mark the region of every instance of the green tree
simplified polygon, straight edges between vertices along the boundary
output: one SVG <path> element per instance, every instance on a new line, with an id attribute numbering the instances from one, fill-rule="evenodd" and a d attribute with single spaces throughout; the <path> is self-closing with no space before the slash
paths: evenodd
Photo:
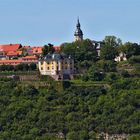
<path id="1" fill-rule="evenodd" d="M 67 43 L 61 45 L 61 51 L 65 53 L 66 54 L 73 56 L 73 57 L 75 60 L 76 61 L 82 61 L 86 60 L 93 61 L 93 62 L 97 60 L 97 54 L 96 47 L 92 42 L 91 40 L 87 39 L 79 42 Z"/>
<path id="2" fill-rule="evenodd" d="M 105 36 L 105 39 L 103 41 L 105 45 L 113 47 L 119 47 L 123 44 L 122 43 L 121 39 L 114 36 Z"/>
<path id="3" fill-rule="evenodd" d="M 101 49 L 100 54 L 100 58 L 104 60 L 114 60 L 115 58 L 118 54 L 117 48 L 114 47 L 107 44 L 103 45 L 103 47 Z"/>
<path id="4" fill-rule="evenodd" d="M 14 66 L 10 65 L 0 65 L 0 71 L 13 71 L 14 70 Z"/>
<path id="5" fill-rule="evenodd" d="M 103 72 L 115 72 L 116 70 L 117 63 L 113 60 L 101 60 L 96 63 L 96 67 L 98 68 Z"/>
<path id="6" fill-rule="evenodd" d="M 6 69 L 6 65 L 1 65 L 0 67 L 0 71 L 5 71 Z"/>
<path id="7" fill-rule="evenodd" d="M 128 59 L 128 62 L 131 64 L 140 64 L 140 55 L 136 55 L 138 56 L 133 56 Z"/>
<path id="8" fill-rule="evenodd" d="M 121 46 L 120 50 L 124 53 L 125 53 L 127 58 L 131 58 L 129 57 L 136 55 L 140 55 L 140 45 L 139 45 L 136 43 L 127 42 L 126 44 L 125 42 L 125 44 Z"/>
<path id="9" fill-rule="evenodd" d="M 88 39 L 85 40 L 71 43 L 66 43 L 61 45 L 61 51 L 66 54 L 72 56 L 70 57 L 74 58 L 75 64 L 75 68 L 76 68 L 78 72 L 82 73 L 86 73 L 84 72 L 88 70 L 87 69 L 92 65 L 92 63 L 97 61 L 98 59 L 96 48 L 96 44 L 95 46 L 92 41 Z"/>
<path id="10" fill-rule="evenodd" d="M 99 68 L 94 65 L 91 67 L 90 68 L 88 72 L 89 78 L 89 79 L 93 81 L 100 81 L 104 78 L 104 74 L 103 73 Z"/>
<path id="11" fill-rule="evenodd" d="M 32 70 L 36 70 L 37 69 L 37 65 L 35 63 L 31 63 L 29 66 L 29 69 Z"/>
<path id="12" fill-rule="evenodd" d="M 52 53 L 51 54 L 55 52 L 55 50 L 52 44 L 49 43 L 48 45 L 44 45 L 43 49 L 42 50 L 42 55 L 44 56 L 48 54 L 48 53 Z"/>
<path id="13" fill-rule="evenodd" d="M 67 139 L 70 140 L 78 140 L 79 138 L 78 133 L 73 131 L 74 132 L 69 132 L 67 135 Z"/>
<path id="14" fill-rule="evenodd" d="M 19 64 L 15 66 L 15 70 L 20 71 L 28 71 L 29 69 L 29 65 L 24 63 L 20 63 L 22 64 Z"/>
<path id="15" fill-rule="evenodd" d="M 101 59 L 108 60 L 114 60 L 115 58 L 118 54 L 118 49 L 122 44 L 122 43 L 121 39 L 118 38 L 114 36 L 106 36 L 104 40 L 103 41 L 102 45 L 101 46 L 101 50 L 100 55 Z"/>
<path id="16" fill-rule="evenodd" d="M 79 134 L 79 136 L 80 140 L 89 140 L 88 132 L 83 130 L 84 131 L 80 131 Z"/>
<path id="17" fill-rule="evenodd" d="M 105 84 L 85 85 L 81 85 L 74 83 L 69 86 L 62 91 L 57 91 L 52 88 L 46 88 L 46 86 L 38 86 L 37 90 L 34 86 L 32 86 L 27 82 L 6 81 L 0 81 L 0 139 L 9 139 L 11 140 L 22 139 L 33 140 L 31 139 L 42 140 L 58 140 L 63 139 L 74 140 L 103 139 L 102 134 L 106 133 L 110 134 L 114 134 L 123 133 L 130 134 L 130 139 L 139 139 L 140 126 L 139 122 L 140 114 L 140 79 L 135 77 L 126 78 L 122 77 L 114 78 L 117 73 L 113 72 L 114 73 L 106 73 L 109 74 L 113 74 L 109 77 L 111 77 L 112 81 Z"/>
<path id="18" fill-rule="evenodd" d="M 129 138 L 129 140 L 139 140 L 140 139 L 140 135 L 131 135 Z"/>
<path id="19" fill-rule="evenodd" d="M 94 131 L 90 131 L 89 134 L 89 139 L 96 140 L 97 140 L 97 135 Z"/>

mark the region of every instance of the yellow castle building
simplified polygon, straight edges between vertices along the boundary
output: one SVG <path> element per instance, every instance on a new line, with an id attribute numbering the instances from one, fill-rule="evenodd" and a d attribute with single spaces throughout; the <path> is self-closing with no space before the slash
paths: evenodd
<path id="1" fill-rule="evenodd" d="M 53 54 L 48 54 L 43 58 L 39 60 L 39 70 L 41 75 L 48 75 L 52 76 L 55 80 L 61 80 L 70 79 L 68 80 L 72 79 L 74 71 L 74 61 L 71 57 L 64 54 L 55 53 Z"/>

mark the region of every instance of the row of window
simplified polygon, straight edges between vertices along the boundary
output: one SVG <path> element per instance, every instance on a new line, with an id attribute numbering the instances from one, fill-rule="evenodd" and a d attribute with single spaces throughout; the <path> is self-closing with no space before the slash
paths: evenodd
<path id="1" fill-rule="evenodd" d="M 62 64 L 69 64 L 67 62 L 63 63 L 62 61 Z M 51 62 L 47 62 L 48 66 L 50 63 Z M 41 62 L 41 65 L 43 65 L 43 62 Z M 58 60 L 56 63 L 58 64 Z M 72 62 L 69 63 L 72 64 Z M 53 62 L 52 63 L 53 65 Z"/>
<path id="2" fill-rule="evenodd" d="M 47 67 L 47 70 L 50 70 L 50 67 Z M 43 70 L 43 67 L 41 67 L 41 70 Z M 54 68 L 55 67 L 52 67 L 52 71 Z M 66 66 L 65 69 L 68 69 Z M 70 69 L 72 70 L 72 66 Z M 62 69 L 64 69 L 63 66 Z M 58 71 L 58 66 L 57 69 Z"/>

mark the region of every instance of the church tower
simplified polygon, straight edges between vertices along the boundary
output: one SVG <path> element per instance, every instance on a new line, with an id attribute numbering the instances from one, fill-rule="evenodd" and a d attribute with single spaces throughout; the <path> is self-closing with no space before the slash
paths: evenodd
<path id="1" fill-rule="evenodd" d="M 83 33 L 80 27 L 81 27 L 80 22 L 78 17 L 76 28 L 76 30 L 74 35 L 75 37 L 75 41 L 82 41 L 83 39 Z"/>

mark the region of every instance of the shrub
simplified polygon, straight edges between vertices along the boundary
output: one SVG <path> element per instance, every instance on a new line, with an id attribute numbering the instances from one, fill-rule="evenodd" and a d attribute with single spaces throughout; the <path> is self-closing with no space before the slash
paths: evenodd
<path id="1" fill-rule="evenodd" d="M 128 62 L 131 64 L 140 63 L 140 55 L 136 56 L 133 56 L 128 59 Z"/>

